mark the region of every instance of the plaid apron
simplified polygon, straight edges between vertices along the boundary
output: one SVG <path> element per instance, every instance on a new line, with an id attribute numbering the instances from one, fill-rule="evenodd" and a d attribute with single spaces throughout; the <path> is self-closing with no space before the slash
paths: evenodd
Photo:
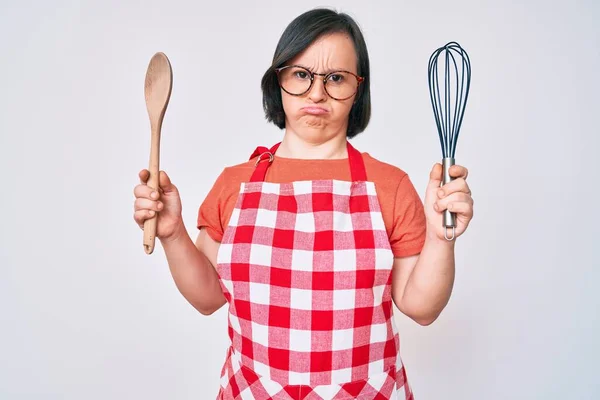
<path id="1" fill-rule="evenodd" d="M 347 142 L 352 182 L 333 180 L 299 181 L 288 183 L 265 183 L 266 173 L 279 143 L 270 149 L 258 147 L 250 159 L 258 155 L 256 166 L 250 181 L 242 183 L 239 196 L 222 240 L 217 257 L 219 281 L 229 305 L 228 332 L 231 340 L 221 372 L 219 399 L 295 400 L 382 399 L 413 400 L 399 351 L 399 337 L 393 316 L 391 289 L 393 257 L 373 182 L 367 181 L 362 155 Z"/>

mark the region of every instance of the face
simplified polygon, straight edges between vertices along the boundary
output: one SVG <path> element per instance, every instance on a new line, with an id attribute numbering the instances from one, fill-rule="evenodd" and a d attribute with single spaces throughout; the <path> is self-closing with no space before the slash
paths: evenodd
<path id="1" fill-rule="evenodd" d="M 348 123 L 348 117 L 356 95 L 344 100 L 337 100 L 330 97 L 325 90 L 324 81 L 324 76 L 315 75 L 313 84 L 308 92 L 297 97 L 281 90 L 283 106 L 286 117 L 286 131 L 290 131 L 310 143 L 318 144 L 329 140 L 338 135 L 345 136 Z M 300 65 L 315 73 L 321 73 L 325 74 L 338 70 L 344 70 L 357 74 L 357 57 L 352 40 L 345 33 L 334 33 L 320 38 L 296 57 L 286 64 L 289 65 Z M 339 76 L 333 76 L 329 79 L 328 88 L 333 87 L 340 78 Z M 310 79 L 302 71 L 294 73 L 297 79 Z M 330 90 L 335 97 L 341 97 L 336 95 Z"/>

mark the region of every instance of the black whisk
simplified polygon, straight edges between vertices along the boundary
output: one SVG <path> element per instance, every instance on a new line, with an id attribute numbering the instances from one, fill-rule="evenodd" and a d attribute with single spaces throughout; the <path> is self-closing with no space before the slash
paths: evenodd
<path id="1" fill-rule="evenodd" d="M 442 150 L 443 162 L 443 178 L 441 186 L 452 180 L 448 171 L 451 166 L 455 164 L 455 150 L 469 92 L 471 75 L 471 69 L 469 57 L 462 47 L 457 42 L 450 42 L 434 51 L 429 60 L 428 72 L 430 96 Z M 456 219 L 456 214 L 445 210 L 443 217 L 443 225 L 446 229 L 444 237 L 448 240 L 453 240 L 455 235 Z M 442 65 L 444 69 L 443 92 L 443 99 L 440 95 L 440 89 L 438 67 L 438 60 L 440 56 L 444 56 Z M 448 238 L 447 229 L 452 227 L 452 237 Z"/>

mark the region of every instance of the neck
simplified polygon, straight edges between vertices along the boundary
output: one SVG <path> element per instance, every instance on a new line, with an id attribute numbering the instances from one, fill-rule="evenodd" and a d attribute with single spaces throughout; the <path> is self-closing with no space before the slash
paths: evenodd
<path id="1" fill-rule="evenodd" d="M 312 141 L 308 141 L 302 138 L 290 129 L 286 129 L 283 140 L 276 153 L 277 156 L 286 158 L 307 159 L 342 159 L 348 157 L 347 150 L 347 140 L 345 134 L 337 134 L 331 137 Z"/>

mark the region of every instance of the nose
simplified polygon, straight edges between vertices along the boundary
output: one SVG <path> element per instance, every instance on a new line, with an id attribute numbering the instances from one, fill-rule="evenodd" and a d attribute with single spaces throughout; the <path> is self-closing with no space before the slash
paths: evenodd
<path id="1" fill-rule="evenodd" d="M 315 76 L 312 86 L 308 94 L 309 99 L 315 103 L 324 102 L 327 98 L 327 94 L 325 90 L 325 85 L 323 79 Z"/>

